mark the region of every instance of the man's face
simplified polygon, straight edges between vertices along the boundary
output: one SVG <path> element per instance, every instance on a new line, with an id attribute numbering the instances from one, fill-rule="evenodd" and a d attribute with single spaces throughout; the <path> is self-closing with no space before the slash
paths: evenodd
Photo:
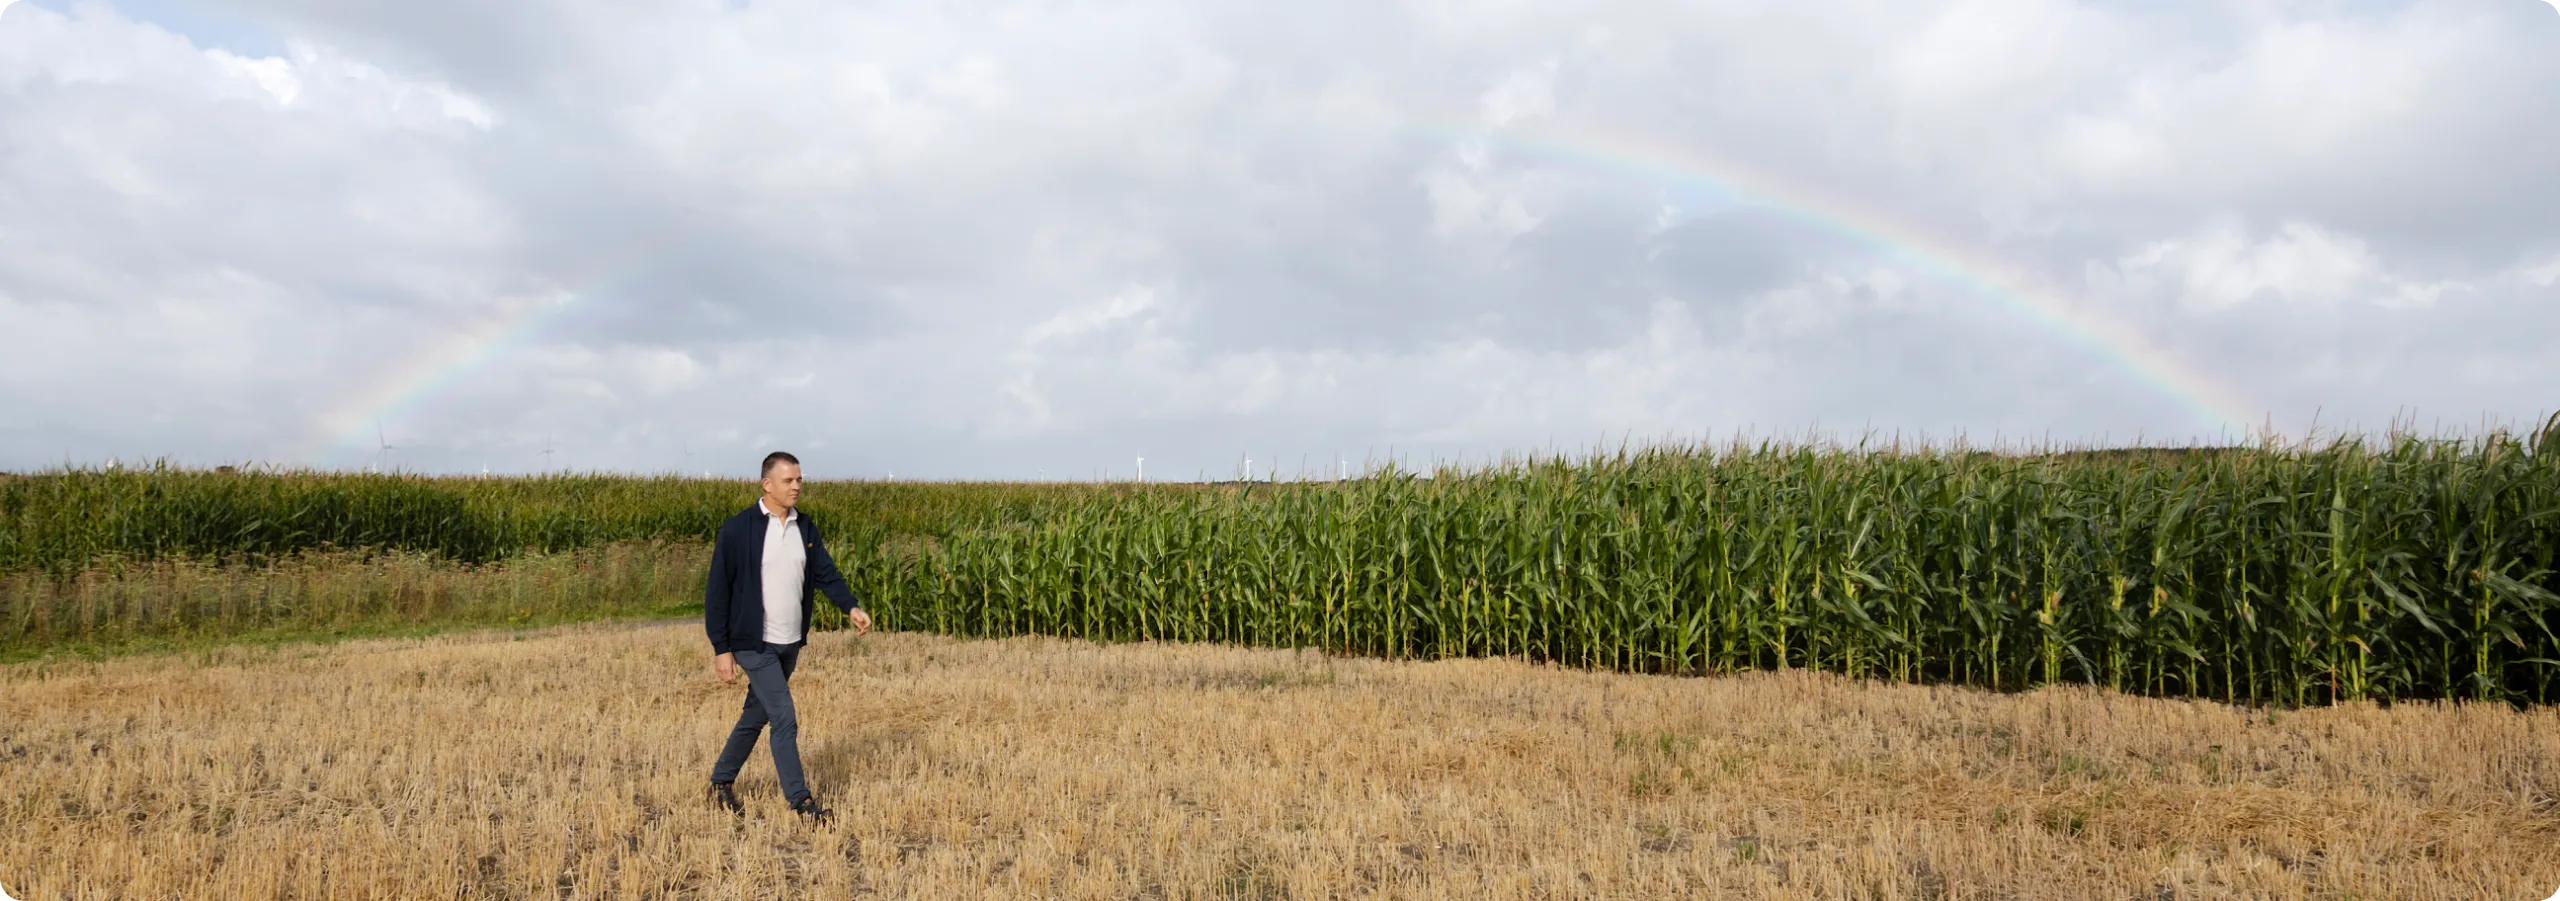
<path id="1" fill-rule="evenodd" d="M 777 462 L 763 478 L 762 486 L 766 496 L 784 509 L 795 508 L 801 494 L 803 485 L 800 467 L 796 464 L 788 462 Z"/>

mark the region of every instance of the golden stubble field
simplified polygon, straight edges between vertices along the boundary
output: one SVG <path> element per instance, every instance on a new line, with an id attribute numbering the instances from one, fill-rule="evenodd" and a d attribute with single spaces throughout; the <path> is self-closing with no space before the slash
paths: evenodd
<path id="1" fill-rule="evenodd" d="M 1500 661 L 1401 663 L 1224 647 L 953 640 L 917 634 L 818 635 L 795 681 L 812 784 L 841 819 L 812 828 L 785 812 L 762 744 L 739 784 L 751 814 L 732 819 L 704 799 L 705 774 L 745 690 L 712 679 L 698 623 L 669 623 L 13 665 L 0 675 L 0 886 L 19 898 L 1536 898 L 2073 899 L 2325 898 L 2541 900 L 2560 884 L 2560 711 L 2424 704 L 2269 713 L 2064 688 L 2013 696 L 1786 672 L 1706 679 L 1597 674 Z"/>

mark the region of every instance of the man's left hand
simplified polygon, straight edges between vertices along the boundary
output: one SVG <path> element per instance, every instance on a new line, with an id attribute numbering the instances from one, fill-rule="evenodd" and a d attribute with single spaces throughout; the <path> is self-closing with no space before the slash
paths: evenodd
<path id="1" fill-rule="evenodd" d="M 855 629 L 857 636 L 867 634 L 872 627 L 872 621 L 867 612 L 857 608 L 849 612 L 849 618 Z"/>

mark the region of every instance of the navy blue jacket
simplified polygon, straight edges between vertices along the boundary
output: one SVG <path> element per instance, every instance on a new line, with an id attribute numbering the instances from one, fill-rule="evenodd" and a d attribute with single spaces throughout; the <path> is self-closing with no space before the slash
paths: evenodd
<path id="1" fill-rule="evenodd" d="M 704 607 L 706 631 L 715 654 L 761 647 L 763 626 L 762 553 L 772 518 L 764 513 L 760 502 L 725 520 L 717 534 L 706 587 Z M 860 608 L 828 551 L 812 518 L 801 510 L 796 522 L 806 549 L 806 562 L 799 600 L 803 631 L 793 648 L 806 643 L 815 592 L 823 589 L 835 605 L 847 613 Z"/>

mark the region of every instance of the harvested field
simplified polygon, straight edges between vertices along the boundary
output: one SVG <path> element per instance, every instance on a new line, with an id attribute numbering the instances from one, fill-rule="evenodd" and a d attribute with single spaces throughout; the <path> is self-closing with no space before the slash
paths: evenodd
<path id="1" fill-rule="evenodd" d="M 795 680 L 812 783 L 842 819 L 813 828 L 786 815 L 762 746 L 739 784 L 750 816 L 733 820 L 703 799 L 704 776 L 745 689 L 714 680 L 698 624 L 677 622 L 20 664 L 0 670 L 0 885 L 17 898 L 625 898 L 700 897 L 2127 899 L 2249 898 L 2542 899 L 2560 877 L 2560 709 L 2432 703 L 2269 712 L 2060 686 L 2023 694 L 1871 683 L 1803 671 L 1692 678 L 1595 673 L 1492 659 L 1405 663 L 1202 645 L 1100 645 L 1045 638 L 969 641 L 909 633 L 819 633 Z"/>

